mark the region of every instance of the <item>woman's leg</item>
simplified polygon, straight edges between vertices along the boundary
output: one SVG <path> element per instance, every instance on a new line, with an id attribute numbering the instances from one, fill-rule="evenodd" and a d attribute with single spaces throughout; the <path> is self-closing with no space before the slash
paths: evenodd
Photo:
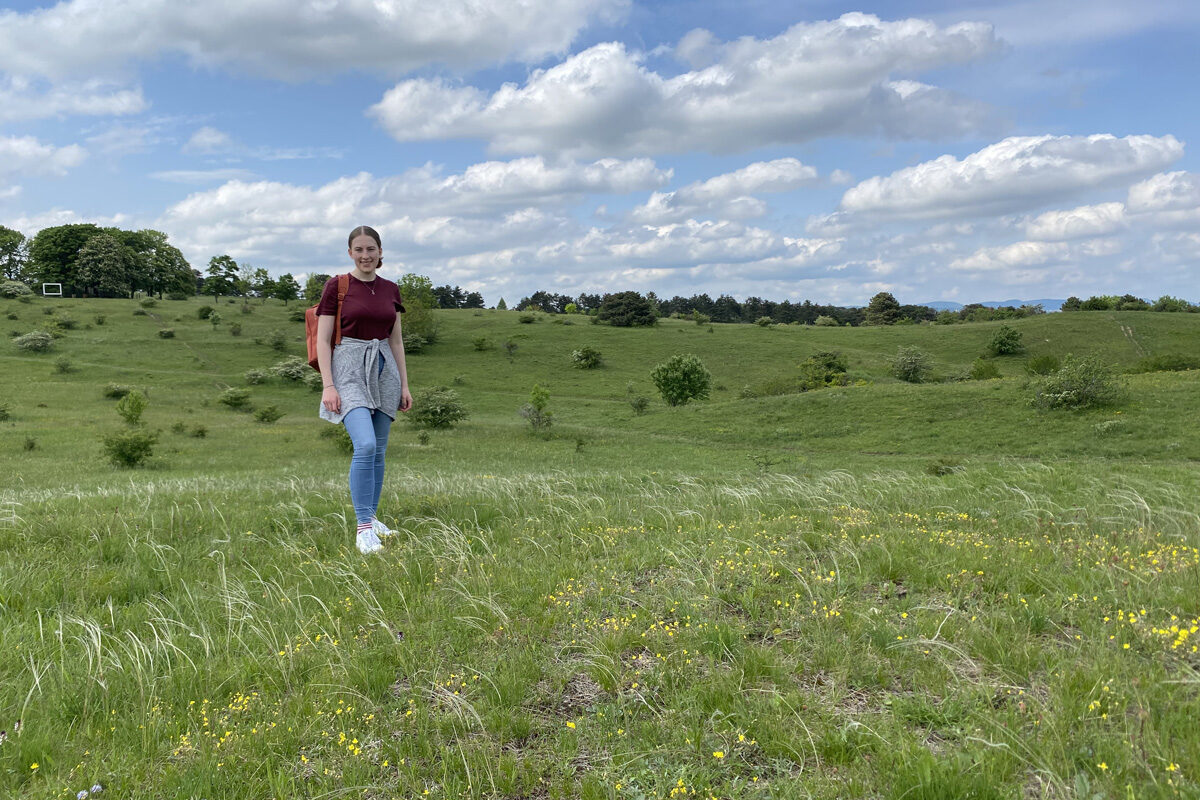
<path id="1" fill-rule="evenodd" d="M 377 454 L 376 446 L 377 438 L 371 409 L 360 407 L 353 409 L 344 416 L 343 424 L 352 441 L 354 450 L 350 465 L 349 476 L 349 485 L 352 503 L 359 526 L 370 523 L 374 512 L 373 506 L 377 497 L 375 486 L 375 466 Z"/>
<path id="2" fill-rule="evenodd" d="M 375 517 L 379 502 L 384 479 L 386 451 L 392 419 L 382 411 L 375 410 L 371 412 L 375 441 L 375 452 L 373 466 L 373 491 L 371 509 L 371 518 Z"/>

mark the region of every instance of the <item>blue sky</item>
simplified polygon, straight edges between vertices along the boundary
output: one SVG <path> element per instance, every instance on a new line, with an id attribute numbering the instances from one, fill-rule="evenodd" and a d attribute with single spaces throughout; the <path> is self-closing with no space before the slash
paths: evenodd
<path id="1" fill-rule="evenodd" d="M 357 224 L 371 224 L 384 234 L 385 275 L 412 271 L 510 302 L 539 288 L 565 293 L 635 289 L 665 296 L 702 292 L 859 305 L 880 290 L 907 302 L 1030 299 L 1116 292 L 1200 299 L 1200 167 L 1197 137 L 1200 5 L 1182 0 L 797 3 L 599 0 L 303 0 L 244 0 L 237 4 L 159 0 L 70 0 L 0 5 L 0 223 L 30 235 L 49 225 L 83 221 L 164 230 L 197 268 L 223 253 L 246 265 L 299 276 L 348 268 L 343 236 Z"/>

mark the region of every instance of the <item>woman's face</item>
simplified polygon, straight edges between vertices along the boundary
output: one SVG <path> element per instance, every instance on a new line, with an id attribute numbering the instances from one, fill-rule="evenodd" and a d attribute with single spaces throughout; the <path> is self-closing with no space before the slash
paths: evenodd
<path id="1" fill-rule="evenodd" d="M 371 236 L 363 234 L 353 238 L 348 252 L 358 271 L 367 275 L 373 275 L 378 266 L 381 255 L 381 249 Z"/>

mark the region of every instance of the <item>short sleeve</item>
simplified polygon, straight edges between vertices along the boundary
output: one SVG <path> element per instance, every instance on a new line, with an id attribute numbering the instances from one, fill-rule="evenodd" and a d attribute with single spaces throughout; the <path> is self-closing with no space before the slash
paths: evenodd
<path id="1" fill-rule="evenodd" d="M 338 277 L 334 276 L 325 283 L 320 300 L 317 307 L 317 315 L 337 316 L 337 290 Z"/>
<path id="2" fill-rule="evenodd" d="M 398 285 L 395 284 L 395 308 L 398 313 L 405 313 L 406 310 L 403 304 L 402 296 Z"/>

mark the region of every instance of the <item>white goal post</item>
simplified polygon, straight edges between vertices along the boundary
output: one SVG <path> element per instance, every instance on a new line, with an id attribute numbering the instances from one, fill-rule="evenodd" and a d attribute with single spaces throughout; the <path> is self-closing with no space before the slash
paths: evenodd
<path id="1" fill-rule="evenodd" d="M 42 283 L 42 292 L 43 296 L 53 296 L 62 297 L 63 295 L 61 283 Z"/>

